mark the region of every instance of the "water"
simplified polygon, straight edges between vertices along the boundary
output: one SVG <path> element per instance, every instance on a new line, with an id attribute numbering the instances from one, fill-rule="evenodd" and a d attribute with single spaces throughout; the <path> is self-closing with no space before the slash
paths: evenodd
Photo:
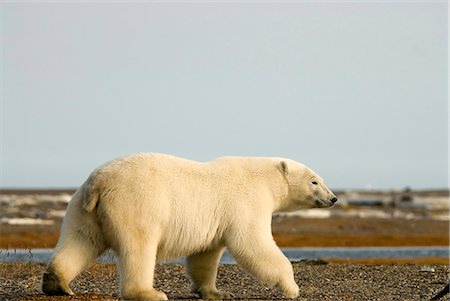
<path id="1" fill-rule="evenodd" d="M 435 247 L 343 247 L 321 248 L 281 248 L 282 252 L 292 261 L 298 261 L 304 259 L 336 258 L 349 259 L 361 259 L 384 258 L 409 258 L 436 257 L 450 258 L 450 251 L 449 247 Z M 0 249 L 0 262 L 48 262 L 54 249 L 39 249 L 23 250 L 25 249 L 10 250 Z M 100 263 L 116 263 L 118 258 L 111 252 L 107 252 L 96 260 Z M 231 264 L 236 262 L 227 250 L 221 258 L 221 264 Z M 185 259 L 179 259 L 171 262 L 183 263 Z"/>

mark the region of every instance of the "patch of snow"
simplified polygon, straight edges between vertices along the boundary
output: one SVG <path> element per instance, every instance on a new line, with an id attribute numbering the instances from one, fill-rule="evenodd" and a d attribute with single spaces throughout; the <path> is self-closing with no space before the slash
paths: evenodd
<path id="1" fill-rule="evenodd" d="M 334 217 L 355 218 L 378 218 L 383 219 L 392 217 L 391 216 L 391 215 L 387 213 L 380 210 L 347 210 L 343 211 L 333 211 L 332 216 Z"/>
<path id="2" fill-rule="evenodd" d="M 62 194 L 58 195 L 39 195 L 35 196 L 35 199 L 40 202 L 60 202 L 67 203 L 71 200 L 72 196 L 68 194 Z"/>
<path id="3" fill-rule="evenodd" d="M 28 218 L 1 218 L 0 221 L 1 224 L 18 225 L 53 225 L 55 221 L 49 220 L 38 219 Z"/>
<path id="4" fill-rule="evenodd" d="M 8 207 L 16 207 L 27 206 L 31 207 L 33 206 L 37 206 L 44 203 L 62 203 L 67 204 L 71 200 L 72 196 L 68 194 L 61 194 L 59 195 L 27 195 L 23 196 L 15 195 L 3 195 L 0 199 L 0 205 Z"/>
<path id="5" fill-rule="evenodd" d="M 450 199 L 446 197 L 431 197 L 427 198 L 425 197 L 423 198 L 414 198 L 413 203 L 414 204 L 418 206 L 421 206 L 427 209 L 449 209 L 450 205 Z"/>
<path id="6" fill-rule="evenodd" d="M 409 220 L 418 218 L 419 217 L 415 214 L 410 212 L 404 212 L 397 210 L 395 210 L 392 215 L 391 217 L 398 218 L 408 219 Z"/>
<path id="7" fill-rule="evenodd" d="M 283 216 L 296 216 L 304 218 L 328 218 L 332 215 L 331 214 L 330 210 L 324 209 L 307 209 L 303 210 L 300 210 L 283 214 Z"/>
<path id="8" fill-rule="evenodd" d="M 67 211 L 64 210 L 51 210 L 49 211 L 49 215 L 50 217 L 63 218 L 65 216 L 65 212 Z"/>
<path id="9" fill-rule="evenodd" d="M 433 219 L 437 220 L 446 221 L 450 221 L 450 215 L 448 214 L 443 214 L 441 215 L 435 215 L 434 214 Z"/>
<path id="10" fill-rule="evenodd" d="M 39 203 L 38 202 L 35 198 L 31 197 L 18 197 L 16 198 L 11 200 L 9 204 L 9 206 L 16 206 L 14 207 L 23 206 L 35 206 Z"/>

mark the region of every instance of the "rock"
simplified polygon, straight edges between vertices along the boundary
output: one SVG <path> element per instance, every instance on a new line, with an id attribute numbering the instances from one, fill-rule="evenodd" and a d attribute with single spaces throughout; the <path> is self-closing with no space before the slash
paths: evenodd
<path id="1" fill-rule="evenodd" d="M 431 267 L 422 267 L 420 270 L 420 272 L 435 272 L 435 269 Z"/>

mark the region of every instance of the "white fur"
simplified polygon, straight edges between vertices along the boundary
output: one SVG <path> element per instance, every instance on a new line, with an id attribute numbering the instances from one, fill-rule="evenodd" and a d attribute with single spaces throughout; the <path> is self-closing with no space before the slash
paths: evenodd
<path id="1" fill-rule="evenodd" d="M 44 276 L 43 291 L 49 294 L 72 293 L 68 285 L 72 279 L 98 256 L 108 248 L 114 249 L 119 258 L 121 292 L 122 298 L 128 300 L 155 300 L 166 299 L 166 295 L 153 289 L 154 266 L 156 261 L 187 256 L 187 269 L 192 281 L 192 290 L 201 294 L 203 298 L 230 298 L 229 294 L 216 290 L 215 282 L 218 262 L 226 246 L 236 260 L 254 276 L 272 286 L 278 287 L 288 297 L 298 297 L 298 287 L 294 280 L 292 266 L 276 245 L 271 234 L 271 214 L 277 211 L 289 211 L 306 208 L 331 206 L 334 194 L 328 190 L 319 176 L 303 165 L 291 160 L 279 158 L 260 158 L 226 157 L 217 159 L 208 163 L 200 163 L 167 155 L 143 153 L 117 159 L 97 168 L 75 194 L 68 207 L 58 244 Z"/>

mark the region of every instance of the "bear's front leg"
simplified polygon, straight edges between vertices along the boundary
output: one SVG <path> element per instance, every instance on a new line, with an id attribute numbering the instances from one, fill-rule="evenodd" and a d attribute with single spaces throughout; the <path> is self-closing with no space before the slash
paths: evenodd
<path id="1" fill-rule="evenodd" d="M 217 268 L 224 249 L 224 247 L 220 247 L 209 251 L 196 254 L 187 257 L 187 271 L 192 283 L 191 288 L 192 292 L 200 294 L 202 299 L 232 299 L 233 295 L 229 293 L 217 290 L 215 283 L 217 274 Z"/>
<path id="2" fill-rule="evenodd" d="M 252 227 L 251 231 L 246 231 L 243 229 L 238 229 L 239 232 L 232 235 L 227 240 L 227 247 L 232 255 L 237 261 L 242 266 L 258 279 L 278 288 L 289 298 L 296 298 L 299 294 L 299 288 L 294 279 L 294 275 L 292 266 L 290 262 L 284 255 L 273 240 L 269 227 L 269 231 L 262 231 L 260 230 L 268 227 Z"/>

